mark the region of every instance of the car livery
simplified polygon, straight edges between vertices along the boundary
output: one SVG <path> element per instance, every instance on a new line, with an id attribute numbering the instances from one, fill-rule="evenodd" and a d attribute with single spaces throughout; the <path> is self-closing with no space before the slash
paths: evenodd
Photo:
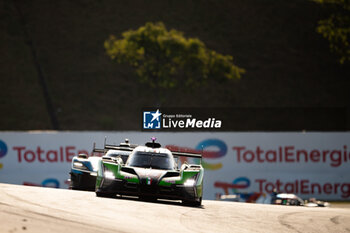
<path id="1" fill-rule="evenodd" d="M 77 190 L 81 190 L 92 191 L 94 190 L 94 186 L 96 182 L 96 178 L 98 165 L 98 161 L 102 158 L 95 156 L 88 157 L 86 154 L 80 154 L 77 156 L 73 157 L 71 166 L 70 177 L 70 189 Z"/>
<path id="2" fill-rule="evenodd" d="M 120 143 L 119 145 L 108 145 L 105 140 L 104 149 L 99 149 L 95 148 L 95 143 L 93 148 L 92 157 L 85 154 L 80 154 L 72 159 L 70 175 L 70 189 L 76 190 L 95 191 L 97 171 L 99 167 L 98 164 L 101 159 L 106 160 L 122 159 L 122 160 L 126 161 L 129 155 L 136 146 L 128 143 L 130 142 L 126 139 L 124 143 Z M 104 155 L 102 157 L 96 156 L 96 153 Z"/>
<path id="3" fill-rule="evenodd" d="M 159 198 L 164 199 L 181 200 L 185 204 L 195 206 L 201 206 L 203 190 L 203 180 L 204 170 L 201 165 L 183 163 L 179 169 L 176 160 L 181 156 L 196 158 L 201 161 L 202 155 L 198 154 L 175 151 L 171 151 L 165 148 L 162 148 L 160 144 L 155 142 L 155 138 L 152 138 L 152 142 L 148 142 L 145 146 L 138 146 L 133 151 L 124 165 L 122 159 L 108 160 L 100 160 L 98 165 L 96 185 L 96 195 L 100 197 L 113 197 L 117 195 L 124 195 L 137 196 L 142 199 L 155 200 Z"/>

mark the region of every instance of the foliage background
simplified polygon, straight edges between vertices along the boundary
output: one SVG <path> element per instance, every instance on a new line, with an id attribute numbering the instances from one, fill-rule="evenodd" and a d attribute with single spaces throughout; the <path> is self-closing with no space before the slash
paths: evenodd
<path id="1" fill-rule="evenodd" d="M 146 1 L 137 0 L 125 1 L 104 0 L 76 1 L 17 0 L 0 2 L 0 77 L 1 81 L 0 102 L 0 130 L 13 130 L 52 129 L 30 47 L 35 48 L 37 61 L 45 78 L 54 109 L 61 129 L 66 130 L 140 130 L 140 108 L 154 105 L 154 92 L 137 82 L 137 78 L 130 66 L 113 63 L 106 54 L 103 44 L 110 34 L 119 35 L 128 29 L 136 29 L 148 22 L 162 21 L 168 27 L 184 32 L 186 37 L 197 37 L 205 43 L 207 47 L 220 53 L 232 55 L 237 66 L 244 68 L 246 72 L 241 80 L 230 85 L 213 82 L 206 86 L 189 91 L 180 86 L 164 93 L 166 107 L 201 107 L 205 106 L 226 107 L 344 107 L 348 109 L 348 120 L 350 101 L 349 82 L 350 72 L 349 65 L 340 65 L 337 56 L 330 52 L 328 41 L 318 34 L 316 30 L 319 20 L 329 15 L 329 9 L 307 0 L 284 1 L 266 0 L 236 0 L 230 1 L 218 0 L 196 1 L 174 0 L 164 1 L 160 0 Z M 23 27 L 27 30 L 27 38 L 24 32 Z M 32 43 L 28 42 L 28 36 Z"/>
<path id="2" fill-rule="evenodd" d="M 319 25 L 317 27 L 317 32 L 321 34 L 323 37 L 329 41 L 330 50 L 337 54 L 340 64 L 349 63 L 350 61 L 350 0 L 313 0 L 316 2 L 330 9 L 330 16 L 326 18 L 319 21 Z"/>

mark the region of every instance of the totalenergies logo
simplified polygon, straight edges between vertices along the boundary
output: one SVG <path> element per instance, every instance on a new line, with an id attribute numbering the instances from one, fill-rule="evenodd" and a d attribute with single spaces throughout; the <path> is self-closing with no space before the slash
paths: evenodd
<path id="1" fill-rule="evenodd" d="M 216 139 L 208 139 L 199 143 L 196 148 L 197 151 L 203 150 L 203 158 L 211 159 L 215 159 L 220 158 L 226 155 L 227 151 L 227 147 L 225 143 L 223 141 Z M 203 167 L 210 170 L 217 170 L 221 168 L 222 168 L 222 163 L 216 163 L 212 164 L 204 162 L 203 163 Z M 207 149 L 211 149 L 217 148 L 214 150 L 204 150 Z"/>
<path id="2" fill-rule="evenodd" d="M 216 139 L 207 139 L 202 141 L 194 148 L 196 149 L 191 148 L 175 146 L 176 145 L 168 145 L 165 147 L 172 151 L 179 151 L 193 153 L 201 153 L 204 159 L 217 159 L 222 157 L 226 155 L 227 151 L 227 146 L 222 140 Z M 222 163 L 212 163 L 204 162 L 203 160 L 202 165 L 205 169 L 212 170 L 217 170 L 223 167 Z M 182 159 L 181 161 L 183 162 L 186 160 Z"/>
<path id="3" fill-rule="evenodd" d="M 239 177 L 235 179 L 234 179 L 231 185 L 231 183 L 222 182 L 218 181 L 214 183 L 214 187 L 223 189 L 225 194 L 228 195 L 229 193 L 230 188 L 234 194 L 239 192 L 239 189 L 246 189 L 250 187 L 250 180 L 246 177 Z"/>
<path id="4" fill-rule="evenodd" d="M 0 159 L 4 157 L 7 153 L 8 149 L 7 150 L 7 146 L 1 139 L 0 141 Z M 3 167 L 3 165 L 1 162 L 0 164 L 0 169 L 4 168 Z"/>
<path id="5" fill-rule="evenodd" d="M 42 184 L 39 184 L 31 182 L 26 182 L 28 181 L 23 182 L 23 185 L 32 186 L 47 187 L 56 188 L 60 188 L 60 183 L 57 179 L 53 178 L 48 178 L 44 180 L 40 183 Z"/>
<path id="6" fill-rule="evenodd" d="M 1 139 L 0 141 L 0 158 L 4 157 L 7 153 L 7 146 Z"/>
<path id="7" fill-rule="evenodd" d="M 230 183 L 222 182 L 218 181 L 214 183 L 214 187 L 223 189 L 225 195 L 229 195 L 229 190 L 232 190 L 233 195 L 234 194 L 239 195 L 239 199 L 246 202 L 256 202 L 256 201 L 262 194 L 262 192 L 250 192 L 244 191 L 246 192 L 239 191 L 243 189 L 247 189 L 250 187 L 251 183 L 250 179 L 246 177 L 239 177 L 235 179 L 234 179 L 232 183 Z M 221 193 L 217 193 L 217 197 L 221 198 Z"/>

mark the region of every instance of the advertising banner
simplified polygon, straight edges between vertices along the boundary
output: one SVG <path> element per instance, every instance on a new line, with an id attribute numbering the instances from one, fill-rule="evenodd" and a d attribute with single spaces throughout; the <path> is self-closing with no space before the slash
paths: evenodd
<path id="1" fill-rule="evenodd" d="M 98 148 L 102 148 L 106 136 L 108 144 L 118 144 L 128 138 L 132 144 L 143 144 L 153 136 L 157 137 L 157 141 L 164 146 L 178 150 L 195 151 L 203 153 L 202 165 L 205 169 L 204 182 L 204 199 L 214 199 L 223 194 L 238 194 L 246 200 L 264 196 L 274 191 L 292 193 L 304 198 L 314 197 L 326 200 L 350 200 L 350 133 L 288 133 L 244 133 L 222 132 L 218 133 L 200 132 L 128 132 L 0 132 L 0 182 L 9 183 L 64 188 L 68 188 L 68 181 L 72 157 L 80 153 L 91 154 L 94 142 Z M 187 162 L 199 162 L 191 160 Z"/>

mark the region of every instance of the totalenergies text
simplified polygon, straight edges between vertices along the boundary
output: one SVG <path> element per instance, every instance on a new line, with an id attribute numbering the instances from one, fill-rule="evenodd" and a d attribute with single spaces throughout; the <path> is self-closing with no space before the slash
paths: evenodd
<path id="1" fill-rule="evenodd" d="M 33 162 L 42 162 L 40 163 L 49 162 L 53 163 L 58 162 L 71 162 L 73 157 L 78 154 L 85 153 L 83 154 L 87 154 L 89 153 L 85 150 L 77 150 L 75 146 L 62 146 L 56 149 L 52 149 L 46 150 L 42 149 L 39 145 L 35 150 L 28 149 L 24 146 L 17 146 L 13 147 L 13 149 L 17 154 L 17 158 L 19 163 L 24 162 L 32 163 Z"/>
<path id="2" fill-rule="evenodd" d="M 338 167 L 346 163 L 350 162 L 350 154 L 347 149 L 346 144 L 341 148 L 331 150 L 329 149 L 325 150 L 315 149 L 308 150 L 304 149 L 299 149 L 294 146 L 280 146 L 276 148 L 272 149 L 262 149 L 259 145 L 254 149 L 248 149 L 244 146 L 236 146 L 232 147 L 237 163 L 256 163 L 254 162 L 262 163 L 328 163 L 332 167 Z"/>

